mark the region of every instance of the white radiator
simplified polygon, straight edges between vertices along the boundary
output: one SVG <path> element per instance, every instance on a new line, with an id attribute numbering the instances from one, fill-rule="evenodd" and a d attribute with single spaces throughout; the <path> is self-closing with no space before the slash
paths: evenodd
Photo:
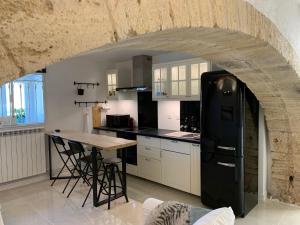
<path id="1" fill-rule="evenodd" d="M 3 183 L 44 173 L 46 172 L 46 165 L 45 138 L 44 133 L 42 128 L 33 128 L 24 130 L 4 131 L 0 131 L 0 183 Z"/>

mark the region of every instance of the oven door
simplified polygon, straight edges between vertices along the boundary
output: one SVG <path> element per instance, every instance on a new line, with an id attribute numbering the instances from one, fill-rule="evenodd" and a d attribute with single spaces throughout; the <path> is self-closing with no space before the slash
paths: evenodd
<path id="1" fill-rule="evenodd" d="M 126 148 L 126 163 L 129 164 L 133 165 L 137 165 L 137 146 L 135 145 L 136 146 L 131 146 Z M 129 133 L 125 132 L 117 132 L 117 137 L 132 140 L 136 140 L 136 134 Z M 121 150 L 119 150 L 117 151 L 117 155 L 120 159 L 122 157 L 122 153 Z"/>

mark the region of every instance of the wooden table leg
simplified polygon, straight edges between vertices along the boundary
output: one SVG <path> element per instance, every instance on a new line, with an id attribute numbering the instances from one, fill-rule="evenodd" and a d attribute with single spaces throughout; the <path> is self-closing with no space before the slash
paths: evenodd
<path id="1" fill-rule="evenodd" d="M 91 152 L 92 160 L 92 164 L 93 180 L 92 184 L 93 194 L 93 203 L 94 207 L 98 207 L 99 206 L 97 196 L 97 187 L 98 173 L 97 156 L 97 149 L 96 147 L 92 147 L 92 154 Z"/>

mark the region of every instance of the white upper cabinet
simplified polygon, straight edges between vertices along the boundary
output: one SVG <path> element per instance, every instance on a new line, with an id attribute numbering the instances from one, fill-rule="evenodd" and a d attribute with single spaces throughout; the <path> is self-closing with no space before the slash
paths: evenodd
<path id="1" fill-rule="evenodd" d="M 153 98 L 157 98 L 156 99 L 160 98 L 164 98 L 168 96 L 168 67 L 166 66 L 156 66 L 158 67 L 153 67 L 153 78 L 152 76 L 153 84 Z"/>
<path id="2" fill-rule="evenodd" d="M 116 90 L 117 86 L 118 76 L 117 70 L 109 70 L 111 71 L 107 71 L 106 75 L 107 81 L 107 91 L 108 91 L 107 95 L 109 99 L 112 99 L 117 97 L 117 93 Z"/>
<path id="3" fill-rule="evenodd" d="M 177 96 L 175 97 L 182 96 L 186 96 L 187 94 L 187 74 L 186 65 L 180 65 L 176 66 L 172 66 L 171 69 L 171 95 L 172 97 Z"/>
<path id="4" fill-rule="evenodd" d="M 193 100 L 198 101 L 200 100 L 201 80 L 201 74 L 211 70 L 211 64 L 208 62 L 198 58 L 194 59 L 166 63 L 153 65 L 153 99 L 156 100 L 170 99 L 179 100 Z"/>
<path id="5" fill-rule="evenodd" d="M 190 66 L 190 96 L 194 97 L 195 96 L 200 96 L 201 84 L 201 74 L 205 72 L 209 71 L 209 64 L 206 62 L 202 62 L 200 63 L 191 63 Z"/>

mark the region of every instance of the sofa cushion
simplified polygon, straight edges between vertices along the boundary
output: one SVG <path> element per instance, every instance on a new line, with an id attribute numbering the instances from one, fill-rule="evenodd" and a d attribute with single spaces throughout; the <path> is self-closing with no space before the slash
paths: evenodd
<path id="1" fill-rule="evenodd" d="M 208 213 L 195 222 L 194 225 L 234 225 L 235 217 L 231 207 L 226 208 L 225 206 L 224 208 L 220 208 L 212 211 Z"/>
<path id="2" fill-rule="evenodd" d="M 190 224 L 189 221 L 189 213 L 191 209 L 191 206 L 181 203 L 174 201 L 168 201 L 160 204 L 154 209 L 150 212 L 150 215 L 146 218 L 145 225 L 162 225 L 166 224 L 171 225 L 186 225 Z"/>
<path id="3" fill-rule="evenodd" d="M 162 203 L 163 203 L 163 201 L 153 198 L 149 198 L 145 200 L 143 204 L 143 214 L 144 220 L 145 222 L 146 218 L 150 215 L 151 211 L 155 209 L 156 207 Z"/>

